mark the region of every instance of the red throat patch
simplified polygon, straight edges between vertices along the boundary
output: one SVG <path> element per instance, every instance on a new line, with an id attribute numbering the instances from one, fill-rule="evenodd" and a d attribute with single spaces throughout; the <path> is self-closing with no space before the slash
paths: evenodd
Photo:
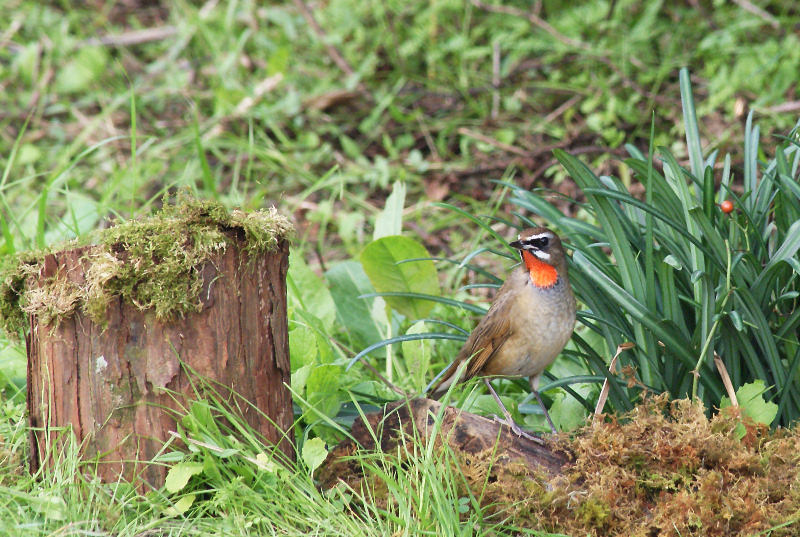
<path id="1" fill-rule="evenodd" d="M 548 288 L 555 285 L 558 278 L 558 274 L 555 268 L 551 265 L 538 259 L 536 256 L 525 250 L 522 250 L 522 257 L 529 272 L 532 283 L 540 288 Z"/>

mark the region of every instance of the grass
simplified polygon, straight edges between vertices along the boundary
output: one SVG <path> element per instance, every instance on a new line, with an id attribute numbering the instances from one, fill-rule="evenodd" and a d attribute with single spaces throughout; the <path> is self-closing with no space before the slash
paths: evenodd
<path id="1" fill-rule="evenodd" d="M 646 147 L 665 147 L 673 177 L 694 177 L 696 192 L 708 193 L 701 161 L 714 151 L 732 156 L 713 168 L 726 173 L 738 206 L 736 228 L 701 248 L 679 235 L 675 244 L 690 257 L 674 256 L 687 268 L 711 253 L 709 276 L 695 280 L 673 267 L 681 292 L 662 305 L 689 314 L 681 330 L 693 357 L 668 371 L 644 358 L 659 340 L 618 308 L 614 327 L 605 327 L 584 316 L 583 341 L 550 369 L 557 378 L 583 379 L 566 387 L 554 381 L 546 393 L 553 415 L 565 429 L 581 424 L 584 412 L 577 396 L 591 404 L 609 355 L 622 336 L 642 342 L 630 359 L 649 386 L 698 395 L 711 407 L 722 391 L 710 366 L 714 350 L 728 358 L 742 352 L 744 359 L 727 363 L 736 387 L 754 376 L 767 381 L 785 424 L 793 420 L 797 396 L 791 380 L 796 374 L 796 314 L 788 313 L 797 281 L 783 273 L 770 285 L 780 303 L 746 303 L 749 270 L 776 252 L 770 245 L 737 260 L 737 240 L 757 245 L 773 214 L 765 196 L 739 195 L 763 175 L 773 176 L 770 193 L 791 189 L 791 161 L 781 162 L 782 139 L 796 122 L 797 25 L 800 13 L 792 2 L 772 2 L 761 12 L 747 11 L 737 3 L 543 2 L 533 7 L 460 0 L 433 3 L 333 1 L 309 6 L 322 31 L 314 29 L 296 3 L 267 5 L 246 1 L 212 3 L 46 3 L 10 0 L 0 40 L 0 265 L 13 254 L 59 243 L 156 210 L 164 194 L 187 188 L 199 197 L 250 210 L 274 204 L 299 227 L 289 276 L 293 385 L 298 392 L 298 436 L 337 441 L 358 413 L 352 399 L 368 406 L 395 396 L 350 359 L 373 342 L 442 329 L 455 339 L 399 341 L 370 360 L 404 389 L 417 392 L 457 349 L 459 329 L 470 329 L 507 263 L 489 252 L 500 248 L 531 187 L 554 189 L 557 213 L 545 212 L 611 280 L 649 268 L 665 252 L 655 249 L 621 264 L 631 243 L 587 232 L 603 207 L 627 219 L 646 233 L 663 236 L 662 221 L 623 197 L 628 188 L 669 179 L 647 172 Z M 365 507 L 356 517 L 344 507 L 349 490 L 323 495 L 303 464 L 242 486 L 242 472 L 259 475 L 249 461 L 229 466 L 211 451 L 203 454 L 220 475 L 196 477 L 184 494 L 198 497 L 187 515 L 170 516 L 164 493 L 141 497 L 122 484 L 99 484 L 69 451 L 55 470 L 28 477 L 23 467 L 27 445 L 24 412 L 25 352 L 20 343 L 0 338 L 2 384 L 0 529 L 8 534 L 117 535 L 228 533 L 344 534 L 443 533 L 513 534 L 521 530 L 489 519 L 470 497 L 456 494 L 461 477 L 444 469 L 441 459 L 422 452 L 409 467 L 378 454 L 364 462 L 385 473 L 397 503 L 380 507 L 373 496 L 355 496 Z M 357 260 L 388 211 L 384 203 L 397 180 L 405 185 L 405 198 L 390 220 L 443 261 L 435 262 L 443 296 L 473 308 L 458 310 L 438 301 L 422 320 L 403 317 L 371 297 L 352 304 L 359 315 L 342 315 L 343 288 L 367 295 L 376 291 Z M 690 140 L 684 138 L 679 67 L 690 67 L 698 122 Z M 752 334 L 745 306 L 761 314 L 775 342 L 717 343 L 720 332 Z M 635 297 L 648 307 L 669 282 L 665 271 L 646 281 Z M 466 389 L 460 397 L 465 408 L 494 412 L 490 398 Z M 603 175 L 614 175 L 619 199 L 591 192 Z M 626 409 L 637 390 L 615 387 L 610 400 L 615 409 Z M 536 408 L 522 401 L 517 418 L 534 428 L 542 423 Z M 680 384 L 699 356 L 702 374 L 698 387 Z M 614 246 L 613 266 L 586 239 Z M 713 309 L 698 311 L 692 304 L 703 294 L 714 293 Z M 586 196 L 572 202 L 563 197 L 579 194 L 565 170 L 575 171 Z M 778 229 L 789 229 L 787 203 L 775 213 Z M 490 226 L 474 225 L 464 214 L 493 216 Z M 759 344 L 768 349 L 768 371 L 758 370 Z M 503 397 L 519 403 L 519 388 L 506 382 Z M 586 305 L 591 303 L 591 280 L 578 278 Z M 680 198 L 672 218 L 689 208 L 689 198 Z M 448 508 L 454 504 L 472 507 L 462 518 Z M 255 442 L 246 448 L 253 459 L 262 448 Z M 590 173 L 566 154 L 581 155 Z M 723 305 L 729 283 L 738 290 Z M 591 347 L 608 352 L 586 358 Z M 758 167 L 773 158 L 774 168 Z"/>
<path id="2" fill-rule="evenodd" d="M 300 445 L 296 463 L 275 458 L 258 434 L 236 415 L 233 409 L 212 396 L 189 404 L 181 421 L 180 436 L 189 449 L 168 446 L 159 461 L 172 467 L 165 488 L 142 495 L 125 483 L 102 483 L 92 478 L 91 463 L 79 462 L 75 442 L 67 442 L 65 450 L 57 455 L 53 466 L 43 468 L 34 476 L 27 475 L 21 466 L 27 432 L 23 412 L 4 417 L 6 442 L 2 456 L 15 472 L 3 474 L 0 535 L 94 535 L 139 536 L 155 532 L 161 535 L 203 535 L 213 531 L 228 534 L 337 535 L 390 535 L 402 530 L 414 534 L 493 535 L 498 531 L 515 530 L 502 519 L 484 520 L 491 513 L 466 491 L 464 477 L 449 460 L 453 454 L 410 441 L 400 454 L 374 452 L 362 454 L 363 467 L 380 481 L 379 490 L 368 488 L 356 490 L 344 485 L 321 491 L 313 475 L 318 462 L 307 455 L 306 442 Z M 458 505 L 468 506 L 468 510 L 452 509 Z M 15 445 L 19 450 L 4 450 Z"/>

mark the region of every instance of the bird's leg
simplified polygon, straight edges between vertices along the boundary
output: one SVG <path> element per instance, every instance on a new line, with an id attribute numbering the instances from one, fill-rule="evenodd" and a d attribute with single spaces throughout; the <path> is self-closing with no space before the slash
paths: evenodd
<path id="1" fill-rule="evenodd" d="M 552 433 L 555 434 L 557 433 L 557 429 L 556 429 L 542 400 L 538 390 L 538 385 L 539 375 L 530 377 L 529 381 L 531 389 L 537 400 L 551 429 Z"/>
<path id="2" fill-rule="evenodd" d="M 558 432 L 553 423 L 550 417 L 547 409 L 543 403 L 538 390 L 534 390 L 534 394 L 539 404 L 543 411 L 545 417 L 550 427 L 553 434 L 555 434 Z"/>
<path id="3" fill-rule="evenodd" d="M 523 431 L 514 421 L 510 413 L 506 408 L 492 386 L 488 378 L 484 378 L 483 380 L 491 394 L 499 406 L 505 417 L 505 421 L 498 418 L 494 418 L 499 422 L 506 425 L 518 436 L 540 443 L 542 442 L 542 440 Z"/>

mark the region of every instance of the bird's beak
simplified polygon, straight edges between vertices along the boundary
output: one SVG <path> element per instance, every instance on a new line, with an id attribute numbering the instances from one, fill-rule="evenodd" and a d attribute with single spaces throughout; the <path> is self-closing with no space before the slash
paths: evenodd
<path id="1" fill-rule="evenodd" d="M 510 246 L 516 249 L 521 250 L 523 247 L 520 241 L 519 240 L 508 243 Z"/>

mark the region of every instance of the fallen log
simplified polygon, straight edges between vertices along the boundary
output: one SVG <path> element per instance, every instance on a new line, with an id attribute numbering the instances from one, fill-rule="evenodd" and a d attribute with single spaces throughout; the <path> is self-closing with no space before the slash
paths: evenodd
<path id="1" fill-rule="evenodd" d="M 317 474 L 323 487 L 333 486 L 345 475 L 349 484 L 362 477 L 360 466 L 348 459 L 357 449 L 393 451 L 402 440 L 403 435 L 446 443 L 456 453 L 476 456 L 489 452 L 495 453 L 495 464 L 522 466 L 530 470 L 530 474 L 558 476 L 570 459 L 567 453 L 557 449 L 545 437 L 532 439 L 518 436 L 507 426 L 496 421 L 449 406 L 443 406 L 439 401 L 423 398 L 391 403 L 382 410 L 365 415 L 366 421 L 357 418 L 351 429 L 352 439 L 344 441 L 333 450 L 328 464 Z"/>

